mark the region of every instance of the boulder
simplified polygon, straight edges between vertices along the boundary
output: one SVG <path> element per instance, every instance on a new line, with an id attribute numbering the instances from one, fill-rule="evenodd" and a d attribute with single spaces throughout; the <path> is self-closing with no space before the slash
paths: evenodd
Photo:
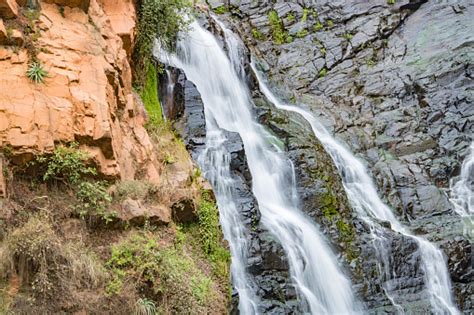
<path id="1" fill-rule="evenodd" d="M 124 201 L 123 201 L 118 210 L 118 218 L 122 221 L 130 223 L 140 225 L 144 224 L 147 220 L 152 223 L 157 224 L 166 224 L 171 222 L 171 211 L 167 207 L 160 205 L 144 205 L 139 201 L 128 198 Z"/>

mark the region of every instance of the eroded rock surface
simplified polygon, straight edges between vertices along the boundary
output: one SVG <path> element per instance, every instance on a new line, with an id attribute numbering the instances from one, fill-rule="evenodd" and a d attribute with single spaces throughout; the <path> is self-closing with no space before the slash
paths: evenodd
<path id="1" fill-rule="evenodd" d="M 99 2 L 94 0 L 86 2 L 88 14 L 84 12 L 85 1 L 60 3 L 64 6 L 42 2 L 38 19 L 31 20 L 38 32 L 30 39 L 36 50 L 38 59 L 49 73 L 42 84 L 36 84 L 30 81 L 26 74 L 30 60 L 25 46 L 0 46 L 0 146 L 10 148 L 15 161 L 23 163 L 31 159 L 33 155 L 52 151 L 57 144 L 75 141 L 92 154 L 102 174 L 112 178 L 133 179 L 138 172 L 150 180 L 158 181 L 160 167 L 155 161 L 152 144 L 143 125 L 147 119 L 145 110 L 132 91 L 131 80 L 131 69 L 125 48 L 130 49 L 134 36 L 134 14 L 132 1 L 125 1 L 119 6 L 114 6 L 115 1 L 103 0 Z M 121 10 L 124 18 L 118 21 Z"/>
<path id="2" fill-rule="evenodd" d="M 213 7 L 227 5 L 227 21 L 241 36 L 261 63 L 267 75 L 287 100 L 306 104 L 338 138 L 344 141 L 356 154 L 367 162 L 376 181 L 380 194 L 393 209 L 399 219 L 415 232 L 438 244 L 445 252 L 457 302 L 461 310 L 469 314 L 474 307 L 473 296 L 472 242 L 463 234 L 459 217 L 454 213 L 446 192 L 450 178 L 457 174 L 462 160 L 466 155 L 474 133 L 473 82 L 472 78 L 474 37 L 472 17 L 474 13 L 474 4 L 469 1 L 395 1 L 394 5 L 384 0 L 351 2 L 343 1 L 284 1 L 268 2 L 231 0 L 227 1 L 213 1 Z M 307 211 L 320 206 L 322 201 L 307 197 L 313 189 L 308 183 L 308 165 L 315 164 L 314 147 L 305 154 L 297 139 L 302 133 L 295 133 L 289 126 L 279 126 L 290 138 L 288 149 L 299 170 L 299 181 L 305 188 L 301 193 Z M 422 271 L 414 264 L 413 270 L 398 270 L 396 278 L 384 280 L 403 295 L 410 294 L 411 309 L 420 310 L 418 303 L 424 296 L 416 294 L 422 286 Z M 416 245 L 406 240 L 393 241 L 390 260 L 392 265 L 407 265 L 403 252 Z M 374 312 L 385 303 L 383 291 L 380 287 L 361 293 Z M 276 11 L 282 25 L 285 44 L 276 44 L 275 29 L 269 21 L 268 15 L 271 10 Z M 353 220 L 357 230 L 355 243 L 364 242 L 363 226 Z M 332 242 L 337 243 L 338 236 L 326 231 Z M 369 248 L 358 244 L 362 257 Z M 365 275 L 370 273 L 370 263 L 362 268 Z M 324 224 L 319 212 L 314 219 Z M 281 121 L 272 120 L 271 125 L 281 125 Z M 388 227 L 386 232 L 399 239 Z M 324 167 L 316 164 L 316 169 L 320 170 Z"/>

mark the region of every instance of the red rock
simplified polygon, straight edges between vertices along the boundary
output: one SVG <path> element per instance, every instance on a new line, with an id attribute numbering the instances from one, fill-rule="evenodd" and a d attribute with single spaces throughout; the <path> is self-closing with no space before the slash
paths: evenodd
<path id="1" fill-rule="evenodd" d="M 9 18 L 14 18 L 18 16 L 18 6 L 15 0 L 0 0 L 0 18 L 11 19 Z"/>

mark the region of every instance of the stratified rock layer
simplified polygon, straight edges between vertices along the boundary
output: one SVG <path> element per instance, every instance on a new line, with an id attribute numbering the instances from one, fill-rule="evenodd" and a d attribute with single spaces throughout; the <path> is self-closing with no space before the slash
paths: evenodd
<path id="1" fill-rule="evenodd" d="M 33 155 L 52 151 L 56 144 L 76 141 L 92 154 L 102 174 L 109 177 L 125 179 L 133 179 L 137 173 L 156 182 L 159 176 L 159 168 L 154 161 L 153 146 L 143 125 L 147 118 L 144 108 L 133 93 L 131 83 L 131 69 L 125 48 L 130 52 L 134 36 L 134 9 L 131 1 L 124 1 L 118 6 L 111 0 L 91 1 L 62 2 L 63 7 L 47 3 L 40 3 L 40 17 L 32 22 L 38 31 L 31 41 L 37 52 L 37 58 L 48 72 L 43 84 L 36 84 L 30 81 L 26 75 L 29 59 L 26 48 L 0 45 L 0 146 L 8 146 L 15 162 L 21 163 L 31 159 Z M 119 21 L 120 14 L 124 18 Z"/>

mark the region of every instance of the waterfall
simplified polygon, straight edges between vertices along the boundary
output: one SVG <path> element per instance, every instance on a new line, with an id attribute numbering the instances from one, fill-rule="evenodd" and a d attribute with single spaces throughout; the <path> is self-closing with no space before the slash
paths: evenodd
<path id="1" fill-rule="evenodd" d="M 462 217 L 464 225 L 464 232 L 470 239 L 474 238 L 474 142 L 472 142 L 470 148 L 470 154 L 465 159 L 462 165 L 460 175 L 452 180 L 451 181 L 451 189 L 450 200 L 454 206 L 454 210 Z"/>
<path id="2" fill-rule="evenodd" d="M 357 213 L 371 228 L 374 239 L 374 244 L 381 257 L 385 256 L 384 242 L 378 221 L 386 221 L 390 222 L 392 230 L 414 239 L 418 244 L 425 276 L 426 291 L 429 296 L 433 312 L 437 314 L 458 314 L 459 312 L 453 302 L 451 291 L 451 285 L 445 259 L 441 251 L 425 239 L 411 234 L 396 218 L 390 209 L 379 197 L 375 186 L 366 167 L 343 145 L 335 139 L 315 117 L 308 111 L 301 108 L 282 103 L 268 88 L 256 68 L 255 63 L 252 62 L 251 66 L 257 78 L 261 91 L 277 108 L 298 114 L 308 121 L 313 131 L 333 160 L 341 175 L 344 187 L 352 207 Z M 395 302 L 395 307 L 400 308 Z"/>
<path id="3" fill-rule="evenodd" d="M 232 255 L 232 273 L 235 286 L 240 296 L 239 309 L 242 314 L 250 314 L 258 312 L 258 301 L 253 290 L 252 282 L 245 270 L 245 231 L 228 190 L 232 185 L 229 175 L 229 159 L 227 154 L 222 151 L 223 130 L 238 133 L 242 139 L 249 169 L 252 176 L 252 190 L 260 209 L 262 226 L 271 233 L 282 246 L 288 259 L 291 277 L 303 305 L 307 305 L 308 311 L 313 314 L 353 314 L 357 312 L 356 306 L 349 281 L 339 269 L 338 262 L 311 219 L 302 213 L 297 206 L 295 180 L 293 166 L 284 154 L 267 141 L 270 136 L 256 121 L 251 110 L 253 105 L 249 90 L 212 34 L 200 27 L 198 23 L 194 22 L 189 26 L 189 32 L 177 43 L 177 54 L 168 54 L 156 48 L 154 54 L 164 62 L 183 70 L 187 78 L 195 84 L 201 95 L 205 110 L 207 138 L 205 151 L 198 160 L 205 175 L 213 185 L 221 214 L 221 222 L 225 236 L 229 242 Z"/>

